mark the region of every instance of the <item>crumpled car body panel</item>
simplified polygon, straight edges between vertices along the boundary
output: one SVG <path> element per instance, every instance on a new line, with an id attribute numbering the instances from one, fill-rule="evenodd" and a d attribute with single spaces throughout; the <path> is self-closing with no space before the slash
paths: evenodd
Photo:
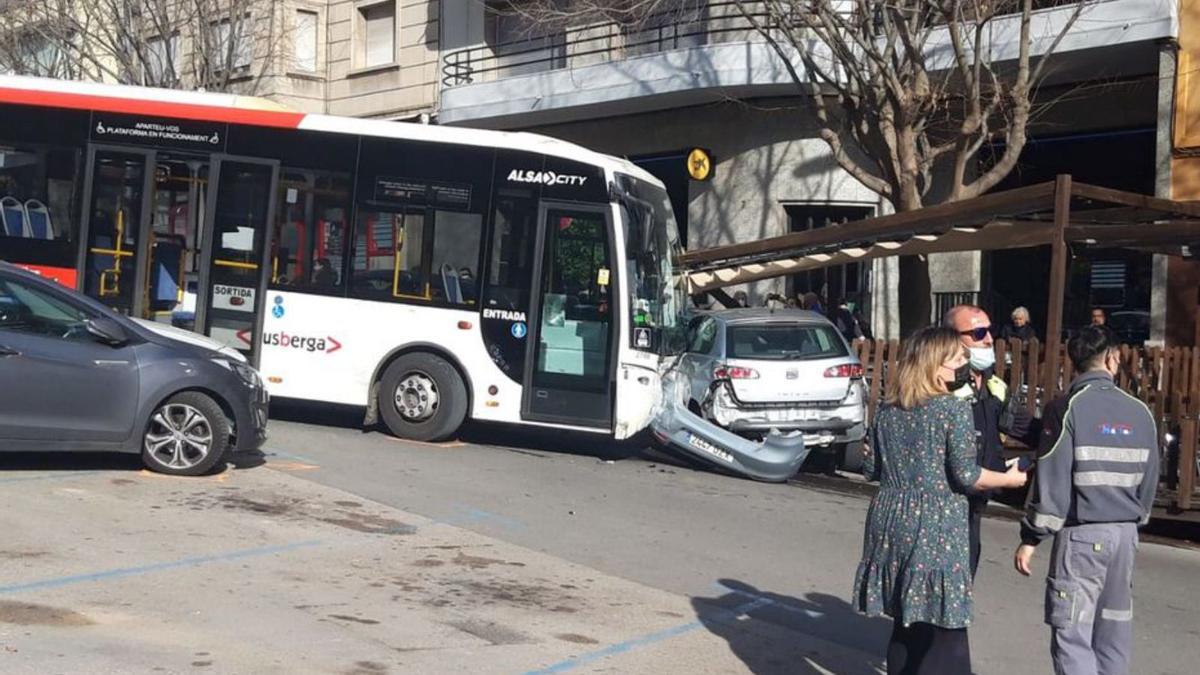
<path id="1" fill-rule="evenodd" d="M 678 397 L 669 396 L 651 426 L 657 439 L 673 449 L 735 473 L 758 480 L 776 482 L 786 481 L 797 472 L 812 448 L 805 446 L 803 434 L 797 432 L 782 434 L 773 431 L 761 442 L 752 441 L 724 429 L 693 413 L 680 403 Z"/>

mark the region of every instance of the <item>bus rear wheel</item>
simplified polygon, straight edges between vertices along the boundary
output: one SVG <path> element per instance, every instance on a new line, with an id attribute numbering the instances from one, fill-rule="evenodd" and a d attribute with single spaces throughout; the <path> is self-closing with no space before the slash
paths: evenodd
<path id="1" fill-rule="evenodd" d="M 452 437 L 464 421 L 467 411 L 467 394 L 465 384 L 455 368 L 445 359 L 429 353 L 409 353 L 401 356 L 391 363 L 384 372 L 377 395 L 381 415 L 390 432 L 397 437 L 421 441 L 441 441 Z"/>

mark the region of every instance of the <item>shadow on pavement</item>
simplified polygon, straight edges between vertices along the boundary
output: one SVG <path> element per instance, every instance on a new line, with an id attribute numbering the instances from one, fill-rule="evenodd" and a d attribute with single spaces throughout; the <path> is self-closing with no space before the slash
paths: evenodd
<path id="1" fill-rule="evenodd" d="M 0 471 L 62 471 L 66 472 L 89 471 L 140 471 L 146 469 L 140 455 L 131 453 L 105 452 L 88 452 L 44 451 L 42 452 L 10 452 L 0 453 Z M 228 469 L 241 470 L 255 468 L 266 464 L 266 457 L 261 451 L 228 453 L 226 461 L 214 467 L 204 475 L 213 475 L 221 473 Z"/>
<path id="2" fill-rule="evenodd" d="M 136 471 L 145 468 L 139 455 L 127 453 L 89 452 L 48 452 L 10 452 L 0 453 L 0 471 Z"/>
<path id="3" fill-rule="evenodd" d="M 722 578 L 717 584 L 716 597 L 694 597 L 692 603 L 699 621 L 712 633 L 725 639 L 731 650 L 745 665 L 749 671 L 758 675 L 805 673 L 876 673 L 884 668 L 886 647 L 893 626 L 890 619 L 860 615 L 843 599 L 824 593 L 810 593 L 803 599 L 765 592 L 741 581 Z M 847 650 L 834 655 L 798 645 L 801 641 L 787 631 L 817 638 L 843 647 Z M 849 663 L 845 654 L 853 654 Z"/>
<path id="4" fill-rule="evenodd" d="M 366 433 L 374 429 L 363 426 L 364 412 L 363 407 L 317 402 L 312 402 L 290 399 L 272 399 L 269 408 L 269 419 L 304 424 L 312 424 L 356 430 Z"/>
<path id="5" fill-rule="evenodd" d="M 648 437 L 639 436 L 625 441 L 617 441 L 606 435 L 548 429 L 531 428 L 471 422 L 467 424 L 460 434 L 459 439 L 464 442 L 497 447 L 508 450 L 531 453 L 568 454 L 590 456 L 606 460 L 623 460 L 642 456 L 649 441 Z"/>

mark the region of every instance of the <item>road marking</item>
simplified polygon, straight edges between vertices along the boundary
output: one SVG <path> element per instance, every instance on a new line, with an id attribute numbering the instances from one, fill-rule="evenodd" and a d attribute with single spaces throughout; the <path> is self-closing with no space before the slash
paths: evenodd
<path id="1" fill-rule="evenodd" d="M 268 462 L 269 466 L 274 469 L 284 471 L 302 471 L 315 470 L 321 468 L 317 465 L 304 463 L 302 462 Z"/>
<path id="2" fill-rule="evenodd" d="M 513 529 L 524 529 L 525 525 L 519 521 L 502 515 L 483 510 L 463 504 L 456 503 L 452 506 L 463 514 L 463 515 L 434 520 L 435 523 L 458 527 L 473 523 L 488 521 Z"/>
<path id="3" fill-rule="evenodd" d="M 49 480 L 65 479 L 102 473 L 101 471 L 76 471 L 72 472 L 67 472 L 51 474 L 44 474 L 32 476 L 21 476 L 4 478 L 0 479 L 0 484 L 32 481 Z"/>
<path id="4" fill-rule="evenodd" d="M 10 594 L 76 584 L 142 575 L 172 569 L 201 566 L 209 563 L 224 562 L 285 552 L 316 546 L 323 542 L 316 540 L 307 540 L 284 545 L 247 549 L 214 555 L 191 557 L 178 560 L 137 567 L 118 568 L 99 572 L 58 577 L 9 585 L 0 587 L 0 594 Z"/>
<path id="5" fill-rule="evenodd" d="M 319 463 L 315 460 L 302 456 L 276 450 L 272 450 L 265 453 L 268 457 L 275 456 L 282 457 L 314 466 L 319 466 Z"/>
<path id="6" fill-rule="evenodd" d="M 704 627 L 703 621 L 698 620 L 658 631 L 559 662 L 538 670 L 527 671 L 524 675 L 549 675 L 571 671 L 581 666 L 612 656 L 625 653 L 668 640 Z M 728 610 L 716 608 L 707 619 L 726 622 L 742 620 L 749 612 L 772 603 L 768 598 L 761 598 Z"/>
<path id="7" fill-rule="evenodd" d="M 405 439 L 398 438 L 387 434 L 386 438 L 393 442 L 423 446 L 444 449 L 463 447 L 468 444 L 460 441 L 451 441 L 438 443 L 436 442 L 428 442 Z"/>
<path id="8" fill-rule="evenodd" d="M 733 588 L 719 582 L 713 584 L 714 588 L 722 591 L 746 597 L 764 601 L 768 605 L 791 612 L 801 614 L 814 619 L 823 617 L 825 613 L 819 611 L 793 606 L 787 603 L 780 602 L 765 596 L 751 592 Z"/>

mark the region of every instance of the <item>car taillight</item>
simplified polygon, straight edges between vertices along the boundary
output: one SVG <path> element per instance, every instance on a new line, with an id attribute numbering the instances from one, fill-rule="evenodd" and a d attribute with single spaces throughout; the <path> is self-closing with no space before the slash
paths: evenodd
<path id="1" fill-rule="evenodd" d="M 748 379 L 758 379 L 759 375 L 757 371 L 747 367 L 719 365 L 715 367 L 713 374 L 714 379 L 722 380 L 725 379 L 731 380 Z"/>
<path id="2" fill-rule="evenodd" d="M 859 379 L 863 377 L 863 367 L 859 364 L 844 364 L 831 367 L 825 370 L 824 377 L 831 378 L 844 378 Z"/>

